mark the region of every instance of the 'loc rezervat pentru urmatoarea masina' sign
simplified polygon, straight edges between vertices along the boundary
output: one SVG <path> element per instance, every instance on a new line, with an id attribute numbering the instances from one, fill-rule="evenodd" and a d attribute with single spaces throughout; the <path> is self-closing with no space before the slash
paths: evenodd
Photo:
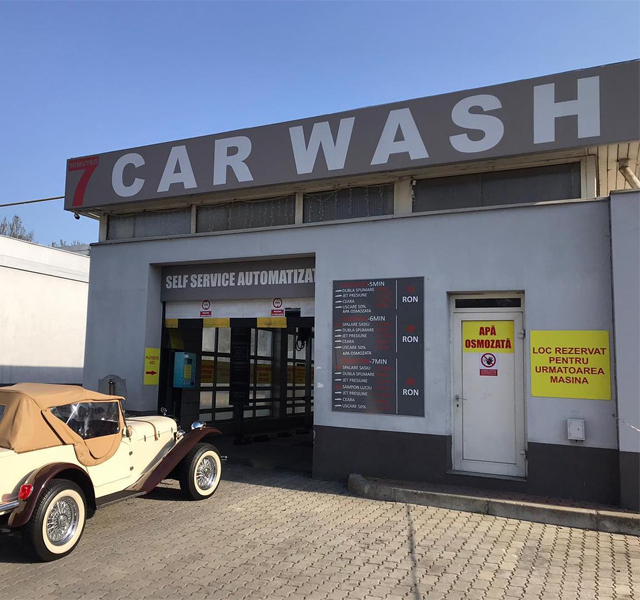
<path id="1" fill-rule="evenodd" d="M 597 331 L 580 330 L 576 331 L 531 331 L 531 396 L 546 397 L 606 400 L 611 400 L 609 331 Z"/>

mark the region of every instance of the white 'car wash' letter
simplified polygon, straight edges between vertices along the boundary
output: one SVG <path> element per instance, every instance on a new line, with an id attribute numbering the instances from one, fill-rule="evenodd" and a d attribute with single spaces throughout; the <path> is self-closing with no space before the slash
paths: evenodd
<path id="1" fill-rule="evenodd" d="M 555 83 L 547 84 L 534 87 L 534 143 L 555 142 L 555 118 L 577 115 L 578 127 L 578 138 L 593 137 L 600 135 L 600 111 L 599 76 L 577 79 L 577 99 L 561 102 L 555 102 Z"/>
<path id="2" fill-rule="evenodd" d="M 131 185 L 125 185 L 123 179 L 124 169 L 130 164 L 137 168 L 143 166 L 145 162 L 142 156 L 136 153 L 129 153 L 120 157 L 116 162 L 113 168 L 112 175 L 112 186 L 116 194 L 122 197 L 130 197 L 136 195 L 143 187 L 145 180 L 140 178 L 135 178 Z"/>
<path id="3" fill-rule="evenodd" d="M 485 132 L 481 140 L 473 140 L 466 134 L 460 134 L 449 137 L 453 147 L 460 152 L 467 153 L 474 153 L 488 150 L 496 146 L 504 136 L 504 125 L 498 117 L 491 115 L 470 112 L 471 107 L 479 107 L 486 111 L 502 108 L 501 102 L 495 95 L 477 95 L 463 99 L 456 104 L 452 111 L 452 121 L 460 127 Z"/>
<path id="4" fill-rule="evenodd" d="M 391 154 L 408 153 L 412 160 L 428 158 L 428 154 L 409 108 L 391 110 L 378 143 L 371 165 L 386 164 Z M 398 141 L 394 141 L 399 130 L 401 132 L 403 139 Z"/>
<path id="5" fill-rule="evenodd" d="M 167 192 L 172 184 L 181 183 L 185 189 L 192 189 L 197 187 L 196 181 L 194 175 L 185 144 L 180 146 L 172 147 L 161 179 L 157 191 L 160 192 Z"/>
<path id="6" fill-rule="evenodd" d="M 248 167 L 243 161 L 247 159 L 251 152 L 252 146 L 251 140 L 245 136 L 235 137 L 215 140 L 214 161 L 214 170 L 213 185 L 221 185 L 227 183 L 227 167 L 231 167 L 235 175 L 239 182 L 253 181 L 252 175 Z M 234 148 L 238 151 L 232 155 L 228 154 L 229 148 Z"/>
<path id="7" fill-rule="evenodd" d="M 354 123 L 355 117 L 340 119 L 338 130 L 337 140 L 334 141 L 328 121 L 313 124 L 308 146 L 305 143 L 303 126 L 296 126 L 289 129 L 297 172 L 299 174 L 312 173 L 315 165 L 320 146 L 322 146 L 328 170 L 338 170 L 344 168 Z"/>

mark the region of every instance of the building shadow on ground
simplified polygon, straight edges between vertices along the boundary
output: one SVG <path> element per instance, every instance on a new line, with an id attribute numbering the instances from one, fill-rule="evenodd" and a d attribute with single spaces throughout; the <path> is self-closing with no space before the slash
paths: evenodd
<path id="1" fill-rule="evenodd" d="M 27 553 L 23 548 L 21 536 L 19 532 L 12 532 L 8 533 L 4 532 L 0 532 L 0 563 L 25 564 L 29 564 L 35 562 Z"/>
<path id="2" fill-rule="evenodd" d="M 309 474 L 280 468 L 268 467 L 263 468 L 238 464 L 233 464 L 226 463 L 223 467 L 223 472 L 221 486 L 228 482 L 269 487 L 286 490 L 337 495 L 350 495 L 347 489 L 346 482 L 339 482 L 314 479 Z M 146 496 L 139 497 L 152 500 L 169 501 L 179 501 L 184 500 L 176 481 L 167 480 Z"/>

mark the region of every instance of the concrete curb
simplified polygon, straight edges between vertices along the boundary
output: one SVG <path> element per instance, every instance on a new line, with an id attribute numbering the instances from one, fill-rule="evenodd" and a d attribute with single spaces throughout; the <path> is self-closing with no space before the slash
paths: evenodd
<path id="1" fill-rule="evenodd" d="M 358 474 L 350 474 L 347 488 L 356 495 L 375 500 L 408 503 L 482 514 L 534 522 L 591 530 L 631 535 L 640 537 L 640 514 L 542 504 L 485 497 L 471 496 L 398 487 L 374 480 L 367 479 Z"/>

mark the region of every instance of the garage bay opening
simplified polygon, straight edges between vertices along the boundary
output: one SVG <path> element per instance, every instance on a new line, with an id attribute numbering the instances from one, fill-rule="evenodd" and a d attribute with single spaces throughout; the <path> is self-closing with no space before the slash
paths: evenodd
<path id="1" fill-rule="evenodd" d="M 231 461 L 262 467 L 282 468 L 310 473 L 312 464 L 313 432 L 314 317 L 299 317 L 299 311 L 293 311 L 285 317 L 277 319 L 243 318 L 219 319 L 166 319 L 163 331 L 162 366 L 159 405 L 178 418 L 183 428 L 187 431 L 195 420 L 210 424 L 221 430 L 223 435 L 219 442 L 219 451 Z"/>

